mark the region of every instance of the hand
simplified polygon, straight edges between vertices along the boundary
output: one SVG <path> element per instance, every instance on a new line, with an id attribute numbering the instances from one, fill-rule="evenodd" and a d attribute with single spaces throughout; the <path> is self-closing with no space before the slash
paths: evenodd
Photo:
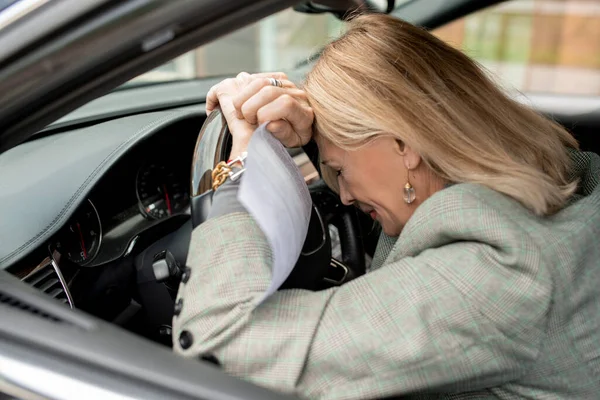
<path id="1" fill-rule="evenodd" d="M 207 95 L 206 104 L 206 111 L 208 116 L 215 108 L 219 107 L 226 121 L 233 138 L 232 149 L 230 158 L 235 158 L 245 151 L 252 135 L 257 126 L 256 124 L 251 124 L 239 116 L 233 104 L 233 98 L 248 82 L 249 74 L 245 73 L 241 73 L 235 78 L 225 79 L 210 89 Z"/>
<path id="2" fill-rule="evenodd" d="M 268 73 L 250 75 L 245 86 L 233 99 L 233 104 L 236 110 L 238 118 L 242 118 L 249 123 L 257 126 L 271 120 L 266 128 L 287 147 L 298 147 L 306 144 L 312 138 L 312 127 L 314 116 L 312 109 L 309 105 L 306 94 L 303 90 L 298 89 L 294 83 L 288 80 L 286 75 L 282 73 Z M 283 87 L 272 86 L 269 78 L 274 78 L 280 80 Z"/>
<path id="3" fill-rule="evenodd" d="M 208 93 L 207 98 L 206 110 L 208 115 L 219 105 L 227 122 L 233 138 L 232 158 L 236 157 L 246 149 L 252 134 L 257 126 L 267 121 L 272 121 L 267 127 L 283 144 L 289 147 L 299 146 L 305 144 L 310 140 L 312 133 L 313 111 L 308 105 L 305 93 L 288 80 L 286 75 L 282 73 L 265 73 L 252 75 L 242 72 L 234 79 L 227 79 L 214 86 Z M 270 84 L 269 78 L 275 78 L 282 82 L 283 88 L 275 87 Z"/>

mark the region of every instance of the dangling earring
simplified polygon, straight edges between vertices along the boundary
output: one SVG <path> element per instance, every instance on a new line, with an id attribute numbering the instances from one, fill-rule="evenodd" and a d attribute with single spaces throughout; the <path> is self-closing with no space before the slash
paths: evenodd
<path id="1" fill-rule="evenodd" d="M 413 187 L 410 182 L 409 173 L 410 175 L 410 170 L 411 169 L 407 168 L 407 181 L 404 187 L 404 199 L 405 203 L 410 204 L 415 200 L 416 196 L 415 191 Z"/>

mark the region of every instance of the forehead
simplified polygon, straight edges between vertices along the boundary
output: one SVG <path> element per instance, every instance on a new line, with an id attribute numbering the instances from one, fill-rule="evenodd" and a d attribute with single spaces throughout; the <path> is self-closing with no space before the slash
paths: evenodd
<path id="1" fill-rule="evenodd" d="M 365 143 L 349 149 L 340 148 L 329 140 L 323 137 L 315 136 L 315 140 L 319 148 L 320 157 L 323 162 L 331 161 L 336 163 L 349 162 L 358 162 L 393 157 L 397 152 L 396 139 L 390 136 L 382 136 L 384 135 L 370 139 Z"/>
<path id="2" fill-rule="evenodd" d="M 333 161 L 342 157 L 345 151 L 334 144 L 329 140 L 325 138 L 321 135 L 316 135 L 315 140 L 318 146 L 321 159 L 325 162 L 330 160 Z"/>

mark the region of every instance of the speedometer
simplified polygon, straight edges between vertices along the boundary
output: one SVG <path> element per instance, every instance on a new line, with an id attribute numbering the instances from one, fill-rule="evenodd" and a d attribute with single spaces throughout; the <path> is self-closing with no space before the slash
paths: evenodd
<path id="1" fill-rule="evenodd" d="M 58 233 L 55 244 L 56 250 L 71 261 L 82 266 L 87 264 L 92 261 L 97 254 L 99 250 L 101 242 L 102 230 L 99 217 L 95 207 L 91 201 L 87 200 L 84 204 L 77 209 L 74 215 L 68 222 L 66 226 Z"/>
<path id="2" fill-rule="evenodd" d="M 158 219 L 172 215 L 177 213 L 183 211 L 189 202 L 189 197 L 186 188 L 186 184 L 178 178 L 172 169 L 164 165 L 160 164 L 151 163 L 140 169 L 137 176 L 136 183 L 136 188 L 139 205 L 141 212 L 146 216 L 153 219 Z"/>

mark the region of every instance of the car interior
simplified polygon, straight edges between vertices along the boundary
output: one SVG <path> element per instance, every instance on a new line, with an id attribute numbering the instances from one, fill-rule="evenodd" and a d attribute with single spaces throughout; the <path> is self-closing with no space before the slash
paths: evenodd
<path id="1" fill-rule="evenodd" d="M 155 383 L 164 379 L 170 388 L 200 393 L 193 383 L 199 373 L 187 370 L 192 362 L 179 366 L 177 357 L 169 354 L 174 301 L 185 269 L 191 231 L 207 216 L 212 200 L 208 176 L 216 163 L 226 160 L 231 141 L 223 118 L 215 112 L 207 119 L 203 104 L 209 88 L 224 77 L 211 77 L 118 88 L 81 106 L 72 103 L 70 113 L 46 125 L 16 146 L 4 143 L 0 157 L 0 207 L 4 210 L 0 235 L 0 269 L 5 270 L 0 288 L 0 303 L 13 309 L 5 318 L 22 332 L 31 332 L 29 348 L 63 349 L 74 364 L 68 367 L 41 354 L 31 355 L 39 367 L 73 368 L 95 360 L 96 369 L 132 360 L 131 376 L 144 376 L 143 383 L 153 390 L 152 398 L 178 398 Z M 307 180 L 314 206 L 307 238 L 297 266 L 281 289 L 298 288 L 317 290 L 340 285 L 365 273 L 380 232 L 370 219 L 358 209 L 342 205 L 338 196 L 313 174 Z M 567 128 L 579 142 L 582 150 L 600 153 L 600 97 L 574 97 L 540 94 L 517 97 Z M 423 15 L 423 0 L 403 4 L 402 17 L 433 29 L 496 2 L 451 1 L 431 12 Z M 318 152 L 313 143 L 301 148 L 288 150 L 301 169 L 310 162 L 318 174 Z M 220 376 L 217 367 L 211 365 L 201 371 L 216 384 L 236 385 Z M 296 12 L 323 13 L 313 2 L 306 2 Z M 300 81 L 310 64 L 289 72 L 291 79 Z M 340 249 L 332 258 L 332 234 Z M 16 328 L 0 334 L 17 338 Z M 256 391 L 250 395 L 266 399 L 266 392 Z M 142 365 L 161 365 L 143 372 Z M 131 74 L 142 71 L 142 66 L 129 69 Z M 27 322 L 23 315 L 35 316 L 34 322 Z M 133 349 L 146 355 L 133 356 Z M 239 386 L 240 394 L 248 388 Z"/>

